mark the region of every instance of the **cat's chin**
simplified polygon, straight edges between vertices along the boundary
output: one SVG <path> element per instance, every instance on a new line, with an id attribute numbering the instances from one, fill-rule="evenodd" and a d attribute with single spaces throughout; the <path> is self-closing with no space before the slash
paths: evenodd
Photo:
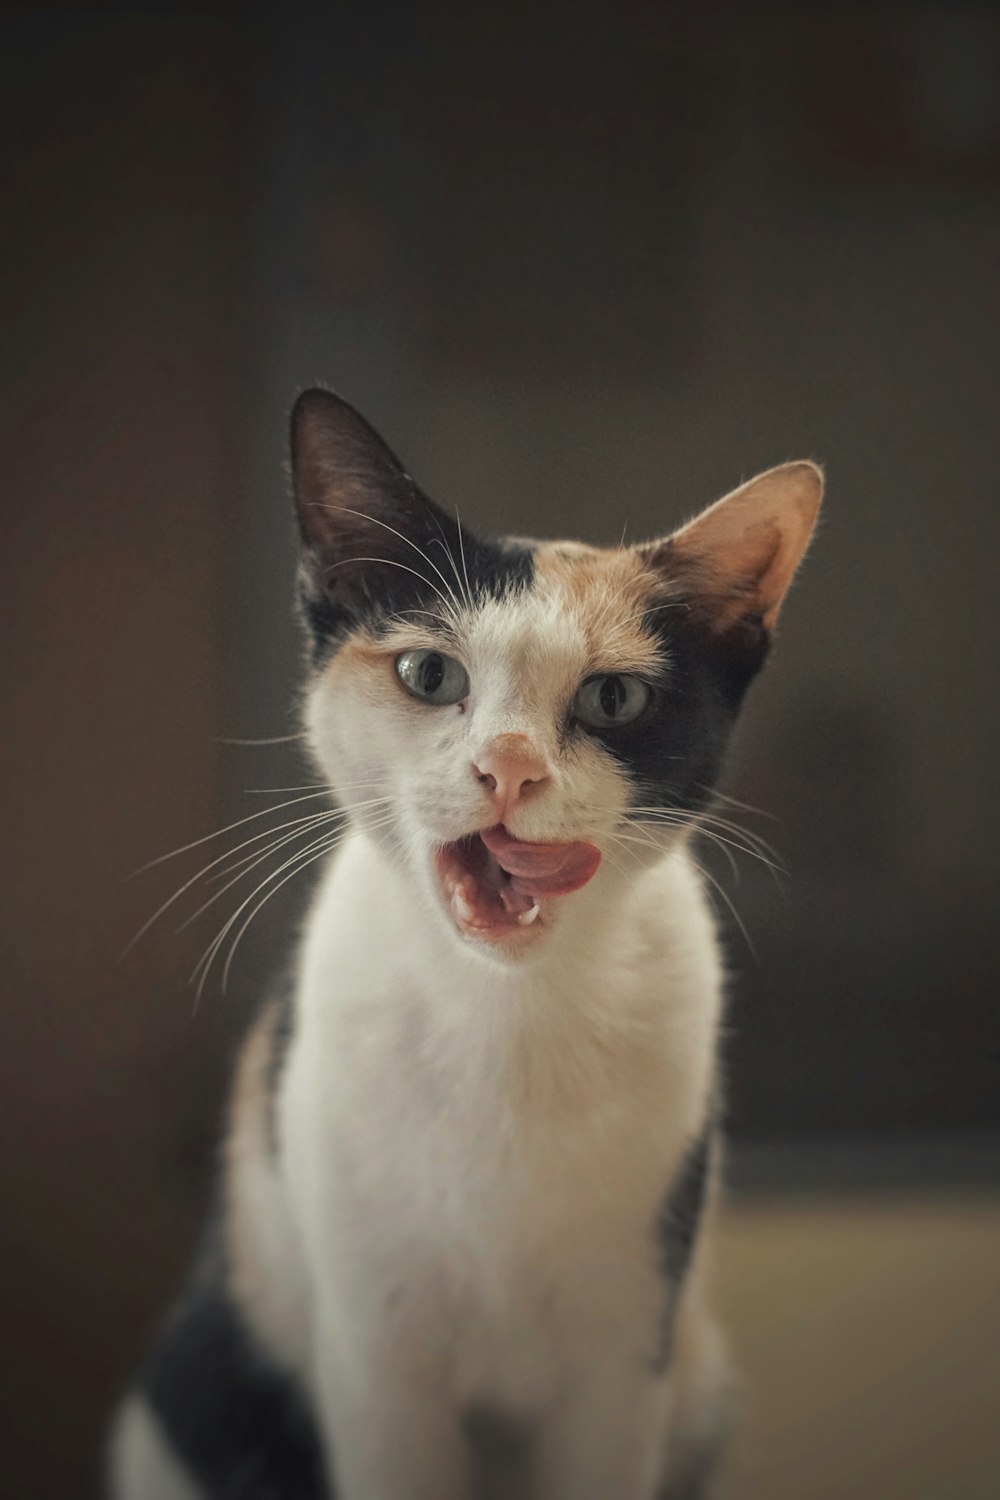
<path id="1" fill-rule="evenodd" d="M 592 844 L 581 841 L 555 844 L 531 843 L 518 840 L 500 825 L 438 848 L 434 859 L 442 902 L 458 934 L 467 940 L 496 947 L 517 949 L 534 942 L 550 927 L 559 901 L 591 880 L 601 862 L 601 852 Z"/>

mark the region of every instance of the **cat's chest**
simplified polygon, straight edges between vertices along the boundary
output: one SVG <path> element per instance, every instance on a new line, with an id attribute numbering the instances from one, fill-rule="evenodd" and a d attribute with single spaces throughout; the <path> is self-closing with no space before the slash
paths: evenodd
<path id="1" fill-rule="evenodd" d="M 514 1031 L 509 1018 L 483 1013 L 477 1025 L 451 1026 L 402 984 L 381 1006 L 373 997 L 324 1009 L 323 1042 L 302 1047 L 290 1081 L 300 1119 L 298 1138 L 310 1163 L 308 1196 L 324 1219 L 315 1232 L 337 1263 L 387 1286 L 425 1272 L 431 1282 L 439 1272 L 471 1301 L 504 1305 L 504 1324 L 546 1302 L 556 1281 L 562 1287 L 603 1286 L 610 1265 L 646 1260 L 662 1193 L 705 1108 L 702 1066 L 640 1038 Z"/>
<path id="2" fill-rule="evenodd" d="M 421 950 L 400 913 L 390 934 L 381 929 L 366 890 L 381 890 L 359 858 L 341 868 L 317 906 L 308 936 L 298 1002 L 298 1031 L 288 1078 L 288 1098 L 301 1148 L 345 1210 L 343 1217 L 370 1244 L 409 1235 L 495 1248 L 506 1236 L 518 1247 L 533 1238 L 550 1246 L 577 1238 L 582 1220 L 597 1243 L 606 1219 L 610 1237 L 652 1212 L 670 1165 L 700 1128 L 713 1067 L 718 988 L 711 934 L 684 884 L 654 894 L 656 910 L 671 906 L 687 918 L 684 943 L 652 942 L 638 917 L 619 923 L 611 941 L 596 944 L 592 963 L 577 967 L 573 982 L 520 990 L 474 968 L 462 971 Z"/>
<path id="3" fill-rule="evenodd" d="M 479 1372 L 503 1370 L 512 1390 L 519 1385 L 521 1364 L 552 1377 L 568 1346 L 600 1349 L 615 1327 L 652 1328 L 663 1293 L 656 1266 L 655 1229 L 665 1193 L 686 1150 L 702 1126 L 712 1081 L 718 988 L 711 934 L 681 884 L 657 894 L 656 908 L 684 912 L 683 942 L 652 944 L 639 917 L 620 921 L 610 939 L 592 942 L 592 959 L 576 966 L 574 985 L 523 995 L 471 970 L 462 982 L 413 942 L 406 922 L 380 933 L 361 869 L 347 891 L 343 871 L 317 906 L 308 934 L 298 998 L 297 1025 L 283 1087 L 281 1129 L 293 1211 L 305 1235 L 313 1277 L 336 1302 L 338 1326 L 353 1322 L 359 1338 L 391 1321 L 393 1344 L 424 1351 L 449 1333 L 462 1387 L 473 1389 Z"/>
<path id="4" fill-rule="evenodd" d="M 337 1303 L 347 1298 L 361 1325 L 382 1327 L 402 1356 L 422 1359 L 450 1329 L 441 1356 L 460 1395 L 488 1391 L 517 1407 L 543 1405 L 582 1350 L 604 1348 L 615 1330 L 637 1330 L 640 1341 L 655 1327 L 663 1290 L 656 1268 L 655 1229 L 660 1202 L 685 1146 L 686 1126 L 657 1086 L 656 1070 L 638 1068 L 616 1089 L 572 1076 L 555 1083 L 547 1068 L 487 1076 L 477 1063 L 464 1080 L 448 1082 L 417 1049 L 404 1074 L 384 1069 L 392 1050 L 371 1040 L 373 1050 L 355 1049 L 351 1064 L 325 1094 L 321 1152 L 315 1152 L 307 1190 L 317 1275 L 334 1277 Z"/>

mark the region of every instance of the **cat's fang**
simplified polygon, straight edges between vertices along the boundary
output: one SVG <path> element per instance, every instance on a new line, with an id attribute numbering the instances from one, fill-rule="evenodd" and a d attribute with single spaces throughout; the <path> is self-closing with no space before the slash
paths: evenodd
<path id="1" fill-rule="evenodd" d="M 457 914 L 467 923 L 474 922 L 476 915 L 475 909 L 468 899 L 463 885 L 456 885 L 452 895 L 452 904 Z"/>
<path id="2" fill-rule="evenodd" d="M 520 925 L 525 926 L 532 924 L 538 917 L 540 913 L 540 907 L 535 902 L 529 910 L 521 913 L 517 916 L 517 920 Z"/>

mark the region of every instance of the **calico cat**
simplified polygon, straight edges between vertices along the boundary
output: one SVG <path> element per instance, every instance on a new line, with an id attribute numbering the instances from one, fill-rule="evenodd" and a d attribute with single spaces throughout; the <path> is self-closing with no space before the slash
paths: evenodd
<path id="1" fill-rule="evenodd" d="M 220 1201 L 185 1293 L 118 1416 L 112 1453 L 115 1500 L 474 1500 L 694 1500 L 714 1492 L 731 1380 L 709 1299 L 705 1237 L 717 1170 L 719 1102 L 717 1048 L 723 982 L 717 939 L 688 841 L 707 811 L 742 695 L 764 661 L 782 600 L 814 527 L 823 483 L 815 465 L 793 462 L 760 475 L 663 540 L 622 548 L 476 538 L 423 495 L 374 430 L 342 399 L 315 389 L 300 397 L 291 422 L 294 486 L 301 540 L 300 597 L 312 655 L 304 719 L 314 758 L 350 825 L 313 899 L 290 986 L 267 1001 L 242 1050 L 233 1093 Z"/>

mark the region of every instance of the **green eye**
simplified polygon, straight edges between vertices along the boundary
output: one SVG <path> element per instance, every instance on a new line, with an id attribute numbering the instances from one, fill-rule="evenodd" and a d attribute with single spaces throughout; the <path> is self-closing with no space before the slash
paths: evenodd
<path id="1" fill-rule="evenodd" d="M 402 682 L 412 694 L 436 706 L 457 704 L 469 694 L 469 679 L 464 667 L 455 659 L 434 650 L 419 649 L 402 653 L 396 660 L 396 670 Z"/>
<path id="2" fill-rule="evenodd" d="M 574 701 L 574 714 L 580 722 L 592 728 L 603 729 L 615 728 L 634 721 L 649 703 L 651 691 L 647 684 L 637 677 L 626 674 L 607 674 L 591 677 L 581 685 Z"/>

